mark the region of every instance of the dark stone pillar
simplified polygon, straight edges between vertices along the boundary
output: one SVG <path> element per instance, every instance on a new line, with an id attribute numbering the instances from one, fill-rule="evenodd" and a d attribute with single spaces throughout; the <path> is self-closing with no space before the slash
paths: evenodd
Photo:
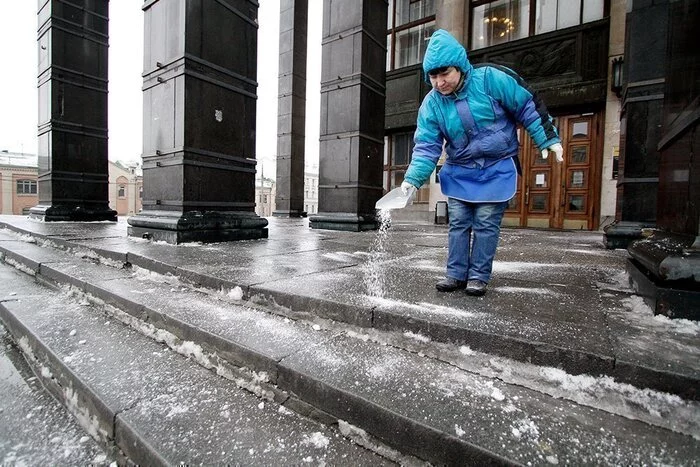
<path id="1" fill-rule="evenodd" d="M 39 98 L 38 135 L 39 171 L 38 184 L 39 204 L 30 210 L 30 217 L 48 221 L 117 221 L 117 212 L 109 208 L 108 191 L 107 91 L 108 75 L 108 0 L 80 1 L 69 3 L 57 0 L 41 1 L 38 15 L 39 75 L 38 80 Z"/>
<path id="2" fill-rule="evenodd" d="M 280 7 L 279 66 L 278 137 L 276 175 L 276 209 L 272 215 L 279 217 L 299 217 L 303 214 L 304 206 L 305 128 L 307 32 L 308 16 L 308 0 L 281 0 Z"/>
<path id="3" fill-rule="evenodd" d="M 624 68 L 624 84 L 620 133 L 620 157 L 617 190 L 616 223 L 606 229 L 606 244 L 622 249 L 635 239 L 640 238 L 643 229 L 655 225 L 657 213 L 657 196 L 659 181 L 659 169 L 660 153 L 657 148 L 662 135 L 663 106 L 665 82 L 665 60 L 669 18 L 667 1 L 629 0 L 626 21 Z"/>
<path id="4" fill-rule="evenodd" d="M 195 241 L 210 242 L 267 237 L 267 221 L 254 213 L 257 44 L 257 2 L 252 0 L 147 0 L 142 7 L 145 12 L 143 154 L 143 212 L 128 219 L 129 235 L 176 243 Z"/>
<path id="5" fill-rule="evenodd" d="M 374 205 L 382 194 L 383 148 L 385 100 L 386 34 L 388 4 L 386 0 L 364 0 L 352 2 L 345 0 L 324 0 L 324 11 L 322 58 L 319 196 L 319 214 L 310 217 L 311 228 L 353 231 L 376 229 L 378 225 Z"/>

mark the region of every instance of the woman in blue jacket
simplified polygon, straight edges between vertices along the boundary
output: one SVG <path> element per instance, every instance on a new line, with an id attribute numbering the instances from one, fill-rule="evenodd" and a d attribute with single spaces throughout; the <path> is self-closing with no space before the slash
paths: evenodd
<path id="1" fill-rule="evenodd" d="M 510 69 L 494 65 L 473 67 L 468 60 L 466 50 L 456 39 L 444 30 L 436 30 L 430 39 L 423 63 L 424 78 L 434 87 L 426 96 L 419 110 L 412 159 L 401 187 L 407 193 L 410 187 L 418 188 L 428 180 L 444 150 L 446 154 L 445 162 L 439 174 L 441 190 L 448 198 L 449 226 L 446 278 L 436 284 L 436 290 L 446 292 L 463 289 L 470 295 L 483 295 L 486 291 L 499 238 L 501 221 L 508 202 L 517 193 L 518 145 L 516 125 L 521 124 L 528 132 L 546 159 L 549 150 L 555 152 L 558 162 L 563 160 L 561 141 L 546 108 L 526 86 L 522 79 Z"/>

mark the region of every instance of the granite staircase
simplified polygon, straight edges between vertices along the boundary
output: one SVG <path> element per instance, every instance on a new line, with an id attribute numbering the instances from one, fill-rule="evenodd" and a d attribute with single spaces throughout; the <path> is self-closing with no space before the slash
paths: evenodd
<path id="1" fill-rule="evenodd" d="M 281 294 L 257 293 L 211 276 L 198 276 L 146 257 L 5 229 L 0 231 L 0 319 L 45 385 L 81 424 L 120 464 L 159 465 L 193 464 L 266 465 L 557 465 L 693 465 L 700 457 L 700 413 L 695 391 L 697 381 L 671 373 L 654 388 L 646 383 L 660 379 L 640 367 L 637 380 L 630 370 L 624 383 L 607 376 L 577 374 L 517 358 L 513 349 L 490 353 L 475 351 L 465 343 L 440 338 L 443 328 L 436 326 L 422 334 L 406 331 L 397 318 L 380 328 L 353 318 L 353 304 L 324 311 L 324 304 Z M 574 358 L 573 366 L 596 359 L 590 356 Z"/>

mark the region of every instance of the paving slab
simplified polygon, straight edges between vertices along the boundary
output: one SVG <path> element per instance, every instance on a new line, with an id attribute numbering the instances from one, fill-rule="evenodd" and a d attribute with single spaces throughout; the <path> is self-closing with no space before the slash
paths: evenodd
<path id="1" fill-rule="evenodd" d="M 29 231 L 34 233 L 35 235 L 48 238 L 53 237 L 67 239 L 102 238 L 115 237 L 122 237 L 126 229 L 126 219 L 121 218 L 116 222 L 103 221 L 95 222 L 44 222 L 32 219 L 25 216 L 20 216 L 0 215 L 0 221 L 8 228 L 19 231 Z"/>
<path id="2" fill-rule="evenodd" d="M 427 258 L 415 267 L 412 261 L 386 261 L 381 264 L 381 278 L 371 272 L 372 264 L 346 268 L 341 271 L 307 275 L 303 279 L 297 278 L 266 283 L 253 289 L 268 292 L 283 292 L 327 302 L 326 310 L 338 304 L 350 304 L 357 308 L 371 309 L 373 313 L 372 326 L 379 329 L 410 331 L 438 341 L 469 345 L 483 351 L 498 351 L 496 347 L 508 342 L 498 336 L 509 338 L 513 348 L 511 353 L 517 357 L 525 346 L 515 344 L 529 342 L 529 347 L 541 349 L 532 356 L 533 363 L 557 364 L 561 356 L 551 354 L 558 348 L 599 355 L 601 360 L 595 364 L 611 368 L 613 352 L 607 337 L 607 330 L 595 288 L 557 285 L 551 286 L 541 283 L 494 279 L 491 291 L 483 298 L 470 297 L 461 292 L 444 294 L 436 291 L 434 287 L 435 274 L 425 270 L 425 265 L 431 261 Z M 577 372 L 595 370 L 587 359 L 587 366 L 581 362 Z M 577 370 L 573 364 L 566 369 Z"/>
<path id="3" fill-rule="evenodd" d="M 283 361 L 280 382 L 306 400 L 313 400 L 324 410 L 352 423 L 368 425 L 376 436 L 392 439 L 410 453 L 447 465 L 483 463 L 488 459 L 504 459 L 522 464 L 607 465 L 669 464 L 676 465 L 692 462 L 700 456 L 700 441 L 676 434 L 562 400 L 543 397 L 540 393 L 459 370 L 452 366 L 393 348 L 377 346 L 359 339 L 338 335 L 322 347 L 294 354 Z"/>

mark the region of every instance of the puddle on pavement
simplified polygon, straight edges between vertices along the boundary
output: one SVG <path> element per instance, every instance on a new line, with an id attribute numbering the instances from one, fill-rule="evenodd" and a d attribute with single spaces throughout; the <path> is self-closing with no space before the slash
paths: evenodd
<path id="1" fill-rule="evenodd" d="M 369 259 L 363 269 L 363 279 L 367 290 L 367 294 L 371 297 L 384 297 L 385 289 L 385 279 L 381 264 L 386 253 L 386 246 L 389 233 L 388 233 L 391 222 L 391 210 L 378 210 L 377 219 L 380 223 L 375 239 L 370 246 L 369 255 Z"/>

